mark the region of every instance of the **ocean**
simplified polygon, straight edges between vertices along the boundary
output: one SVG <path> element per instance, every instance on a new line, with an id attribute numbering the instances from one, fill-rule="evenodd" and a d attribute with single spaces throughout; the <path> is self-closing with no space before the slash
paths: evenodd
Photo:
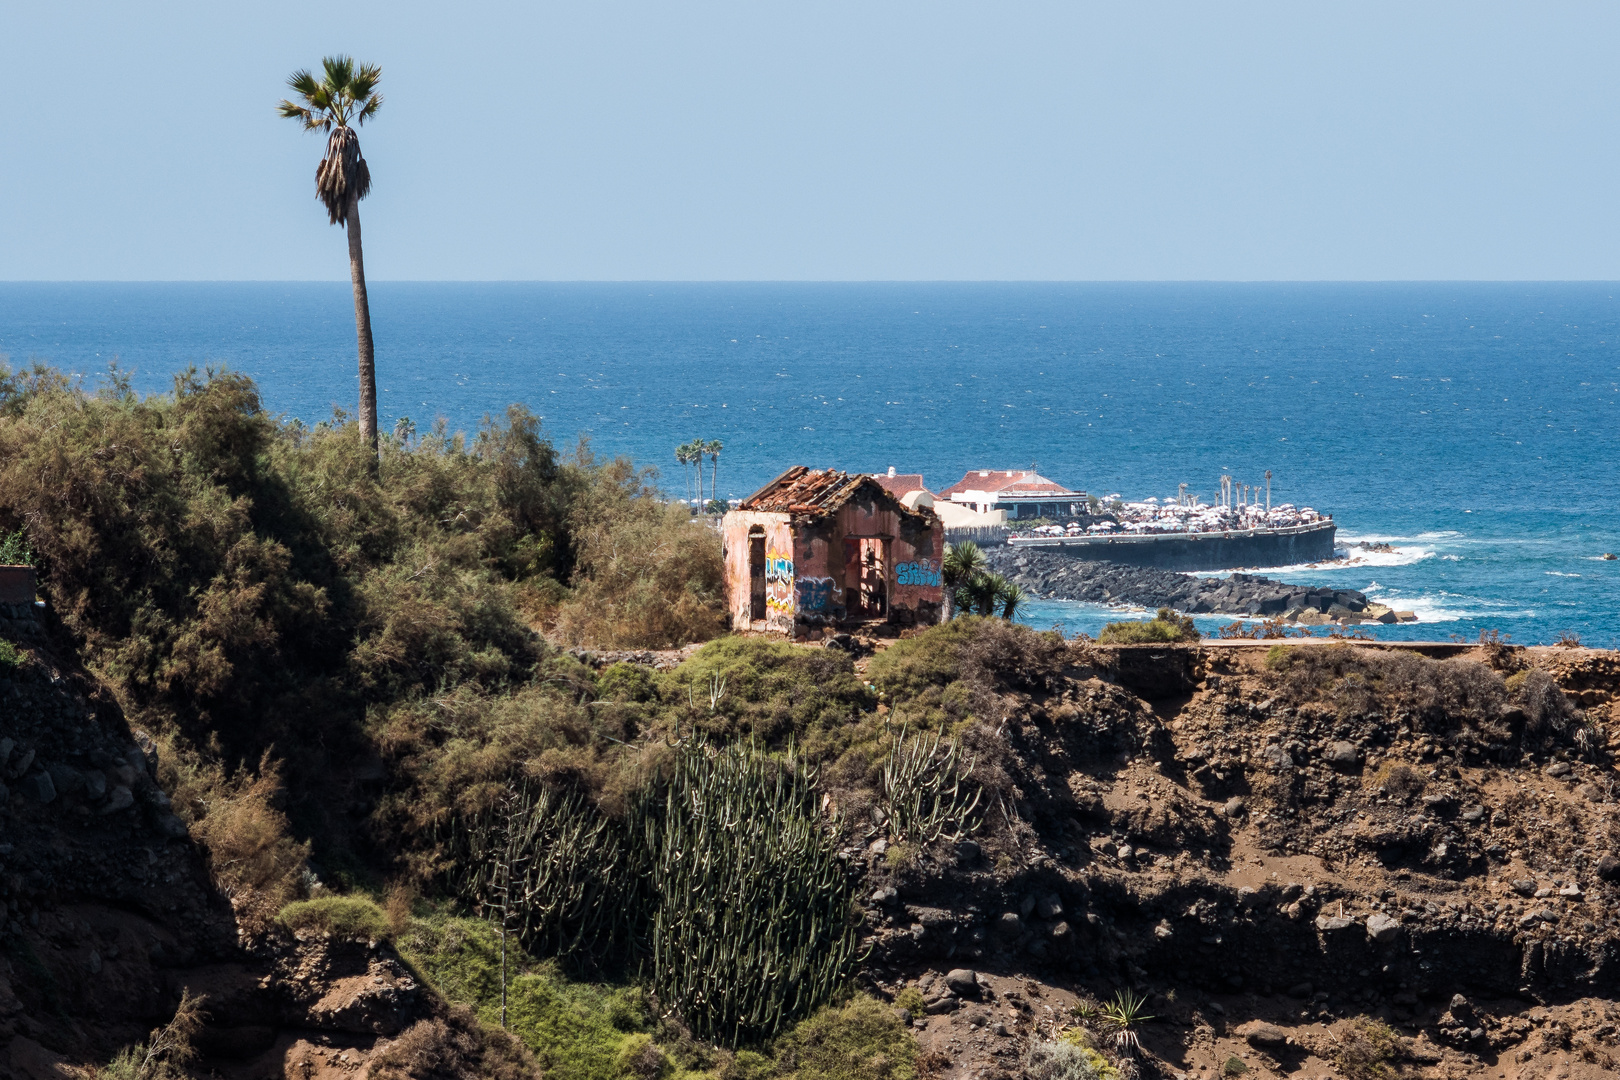
<path id="1" fill-rule="evenodd" d="M 1352 588 L 1421 616 L 1420 624 L 1371 629 L 1378 638 L 1445 640 L 1495 631 L 1527 644 L 1575 633 L 1585 644 L 1620 647 L 1620 562 L 1601 558 L 1620 549 L 1620 288 L 1602 283 L 1472 284 L 602 284 L 377 282 L 371 288 L 383 430 L 407 416 L 422 431 L 439 418 L 468 432 L 513 401 L 530 406 L 562 449 L 586 435 L 597 454 L 622 454 L 661 470 L 666 490 L 685 493 L 672 448 L 691 437 L 722 440 L 717 482 L 721 496 L 743 497 L 789 465 L 919 473 L 937 490 L 974 468 L 1027 468 L 1098 495 L 1170 497 L 1183 482 L 1209 500 L 1223 472 L 1256 485 L 1272 470 L 1272 497 L 1334 514 L 1341 544 L 1378 540 L 1395 550 L 1337 568 L 1264 568 L 1287 581 Z M 0 284 L 0 350 L 14 366 L 38 359 L 93 380 L 116 358 L 142 391 L 165 390 L 179 368 L 222 364 L 256 378 L 268 409 L 312 423 L 354 404 L 356 389 L 351 293 L 345 283 Z M 1089 605 L 1035 602 L 1022 615 L 1031 624 L 1094 632 L 1121 613 Z"/>

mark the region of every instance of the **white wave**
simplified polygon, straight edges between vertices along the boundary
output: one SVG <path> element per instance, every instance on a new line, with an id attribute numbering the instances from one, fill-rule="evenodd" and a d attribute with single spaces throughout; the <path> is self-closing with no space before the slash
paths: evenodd
<path id="1" fill-rule="evenodd" d="M 1454 554 L 1447 554 L 1439 556 L 1442 559 L 1448 561 L 1461 561 L 1462 556 Z"/>
<path id="2" fill-rule="evenodd" d="M 1399 592 L 1370 587 L 1365 591 L 1369 600 L 1399 611 L 1410 611 L 1417 616 L 1419 623 L 1460 621 L 1465 619 L 1484 620 L 1512 620 L 1537 617 L 1536 610 L 1515 610 L 1477 598 L 1441 592 L 1438 596 L 1401 596 Z"/>
<path id="3" fill-rule="evenodd" d="M 1208 577 L 1224 577 L 1233 573 L 1244 573 L 1270 576 L 1307 571 L 1326 571 L 1359 570 L 1371 567 L 1406 566 L 1435 556 L 1436 552 L 1431 548 L 1414 545 L 1395 547 L 1391 552 L 1376 552 L 1353 548 L 1337 552 L 1333 560 L 1266 567 L 1237 567 L 1213 571 L 1185 571 L 1189 576 Z"/>
<path id="4" fill-rule="evenodd" d="M 1545 571 L 1544 573 L 1549 576 L 1554 576 L 1574 578 L 1580 578 L 1584 575 L 1574 573 L 1570 573 L 1555 571 Z"/>

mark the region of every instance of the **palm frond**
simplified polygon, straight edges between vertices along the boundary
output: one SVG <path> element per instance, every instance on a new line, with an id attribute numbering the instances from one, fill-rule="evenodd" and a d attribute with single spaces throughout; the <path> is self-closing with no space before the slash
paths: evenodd
<path id="1" fill-rule="evenodd" d="M 325 75 L 325 82 L 335 90 L 340 92 L 349 89 L 355 74 L 355 65 L 351 57 L 341 54 L 323 58 L 322 62 Z"/>
<path id="2" fill-rule="evenodd" d="M 357 64 L 351 57 L 340 54 L 323 58 L 321 79 L 305 68 L 297 70 L 288 78 L 288 85 L 306 104 L 284 99 L 276 106 L 281 117 L 299 120 L 306 130 L 320 129 L 330 133 L 326 153 L 316 171 L 317 196 L 326 207 L 332 224 L 346 222 L 350 203 L 365 197 L 370 191 L 370 171 L 360 151 L 358 138 L 349 127 L 351 120 L 357 125 L 374 115 L 383 105 L 383 96 L 375 91 L 381 77 L 380 64 Z"/>
<path id="3" fill-rule="evenodd" d="M 372 64 L 360 64 L 357 70 L 353 72 L 348 85 L 348 91 L 355 100 L 364 100 L 372 94 L 380 80 L 381 72 L 380 65 Z"/>
<path id="4" fill-rule="evenodd" d="M 320 85 L 311 72 L 306 69 L 299 69 L 290 76 L 287 81 L 289 87 L 296 93 L 308 99 L 314 94 Z"/>

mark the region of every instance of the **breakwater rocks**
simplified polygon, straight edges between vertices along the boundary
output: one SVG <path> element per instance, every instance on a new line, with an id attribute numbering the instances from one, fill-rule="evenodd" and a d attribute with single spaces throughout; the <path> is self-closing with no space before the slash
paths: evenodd
<path id="1" fill-rule="evenodd" d="M 1236 616 L 1285 619 L 1306 624 L 1416 621 L 1415 616 L 1371 603 L 1361 591 L 1310 588 L 1250 574 L 1233 574 L 1225 579 L 1202 578 L 1160 569 L 1075 559 L 1057 552 L 1005 547 L 986 550 L 992 569 L 1014 581 L 1041 598 L 1148 607 L 1170 607 L 1185 613 L 1231 614 Z"/>

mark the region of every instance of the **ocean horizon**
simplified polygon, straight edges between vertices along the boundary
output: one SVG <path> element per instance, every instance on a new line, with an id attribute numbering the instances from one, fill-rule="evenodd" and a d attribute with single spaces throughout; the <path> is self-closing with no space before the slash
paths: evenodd
<path id="1" fill-rule="evenodd" d="M 720 439 L 719 494 L 741 498 L 790 465 L 920 473 L 937 490 L 975 468 L 1029 468 L 1092 494 L 1165 498 L 1184 482 L 1208 502 L 1222 473 L 1255 484 L 1271 469 L 1273 497 L 1335 514 L 1341 543 L 1384 542 L 1395 549 L 1343 567 L 1260 569 L 1291 582 L 1360 589 L 1382 602 L 1419 613 L 1418 625 L 1374 628 L 1378 638 L 1470 639 L 1493 629 L 1529 644 L 1573 632 L 1589 645 L 1620 645 L 1620 565 L 1601 556 L 1620 547 L 1614 524 L 1619 503 L 1620 288 L 1611 283 L 475 283 L 371 282 L 382 429 L 407 417 L 421 431 L 438 420 L 468 432 L 515 401 L 532 408 L 563 452 L 585 435 L 596 451 L 659 467 L 667 491 L 684 492 L 672 448 L 691 438 Z M 94 382 L 115 359 L 142 392 L 166 391 L 186 366 L 223 365 L 254 377 L 269 411 L 313 423 L 355 406 L 353 306 L 346 282 L 0 283 L 0 350 L 13 366 L 41 361 Z M 1091 632 L 1120 613 L 1089 605 L 1036 602 L 1024 614 L 1029 622 Z"/>

